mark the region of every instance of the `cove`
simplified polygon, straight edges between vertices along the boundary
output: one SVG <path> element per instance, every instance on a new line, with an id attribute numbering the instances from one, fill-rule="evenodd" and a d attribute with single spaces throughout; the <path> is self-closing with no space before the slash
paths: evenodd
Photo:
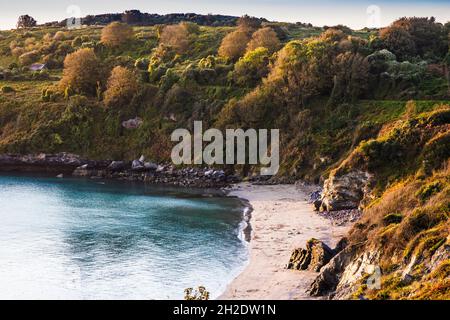
<path id="1" fill-rule="evenodd" d="M 190 190 L 150 186 L 139 183 L 39 177 L 0 175 L 0 184 L 0 299 L 183 299 L 185 288 L 204 285 L 211 294 L 211 298 L 219 296 L 225 289 L 227 284 L 242 270 L 248 259 L 247 244 L 240 238 L 243 205 L 239 200 L 221 196 L 208 190 Z"/>

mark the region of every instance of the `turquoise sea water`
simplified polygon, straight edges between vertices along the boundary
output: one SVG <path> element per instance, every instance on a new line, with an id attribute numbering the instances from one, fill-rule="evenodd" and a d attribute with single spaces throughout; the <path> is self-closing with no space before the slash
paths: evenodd
<path id="1" fill-rule="evenodd" d="M 0 299 L 182 299 L 184 288 L 203 285 L 210 291 L 213 298 L 221 294 L 228 283 L 241 271 L 247 260 L 247 250 L 245 242 L 241 240 L 239 227 L 242 220 L 242 206 L 237 199 L 218 197 L 204 191 L 198 192 L 145 186 L 140 184 L 71 179 L 42 178 L 17 176 L 0 176 Z"/>

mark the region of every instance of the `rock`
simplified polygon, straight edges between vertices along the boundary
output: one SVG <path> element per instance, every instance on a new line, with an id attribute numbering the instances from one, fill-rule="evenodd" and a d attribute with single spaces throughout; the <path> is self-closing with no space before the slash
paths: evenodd
<path id="1" fill-rule="evenodd" d="M 124 169 L 125 169 L 125 163 L 122 161 L 113 161 L 109 164 L 108 168 L 109 170 L 114 171 L 120 171 Z"/>
<path id="2" fill-rule="evenodd" d="M 92 174 L 92 170 L 90 170 L 85 166 L 80 166 L 75 169 L 72 174 L 73 176 L 84 177 L 91 176 Z"/>
<path id="3" fill-rule="evenodd" d="M 139 157 L 139 162 L 144 163 L 145 161 L 145 159 L 144 155 L 141 155 L 140 159 Z"/>
<path id="4" fill-rule="evenodd" d="M 142 125 L 143 121 L 143 120 L 138 117 L 135 117 L 137 118 L 127 120 L 122 122 L 122 127 L 126 128 L 127 129 L 136 129 L 140 127 Z"/>
<path id="5" fill-rule="evenodd" d="M 380 254 L 378 251 L 368 251 L 358 254 L 358 246 L 348 246 L 333 257 L 327 265 L 322 268 L 318 277 L 313 282 L 308 290 L 310 296 L 323 296 L 329 294 L 333 294 L 333 299 L 348 299 L 355 290 L 358 285 L 360 280 L 366 275 L 374 272 L 378 266 L 377 265 Z"/>
<path id="6" fill-rule="evenodd" d="M 62 174 L 60 174 L 55 177 L 57 178 L 62 178 L 65 176 Z"/>
<path id="7" fill-rule="evenodd" d="M 136 171 L 141 171 L 145 169 L 145 168 L 142 162 L 138 160 L 133 160 L 131 167 L 131 170 Z"/>
<path id="8" fill-rule="evenodd" d="M 144 164 L 144 168 L 147 170 L 151 170 L 153 171 L 157 170 L 158 166 L 157 164 L 150 162 L 145 162 Z"/>
<path id="9" fill-rule="evenodd" d="M 323 242 L 316 239 L 310 239 L 306 244 L 306 249 L 296 249 L 291 256 L 287 269 L 304 270 L 308 270 L 312 271 L 319 272 L 322 267 L 329 262 L 334 255 L 334 251 L 330 248 Z"/>
<path id="10" fill-rule="evenodd" d="M 338 176 L 334 173 L 324 182 L 324 188 L 321 200 L 320 211 L 334 211 L 339 210 L 354 209 L 358 207 L 366 192 L 368 185 L 372 178 L 372 175 L 367 172 L 361 171 L 354 171 Z"/>
<path id="11" fill-rule="evenodd" d="M 355 247 L 347 247 L 332 258 L 327 265 L 322 268 L 319 275 L 313 282 L 308 290 L 309 294 L 312 296 L 322 296 L 333 292 L 336 288 L 339 282 L 340 277 L 346 267 L 354 257 L 356 249 Z"/>

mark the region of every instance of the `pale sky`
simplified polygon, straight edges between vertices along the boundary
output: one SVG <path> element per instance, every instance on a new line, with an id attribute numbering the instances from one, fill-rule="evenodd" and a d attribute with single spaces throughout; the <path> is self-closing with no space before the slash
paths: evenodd
<path id="1" fill-rule="evenodd" d="M 320 0 L 311 1 L 299 0 L 192 0 L 188 1 L 172 0 L 161 1 L 151 0 L 61 0 L 57 1 L 43 0 L 0 0 L 0 29 L 7 29 L 14 28 L 19 15 L 28 14 L 32 16 L 40 23 L 59 20 L 77 15 L 72 12 L 68 13 L 68 8 L 75 6 L 79 9 L 81 15 L 122 12 L 131 9 L 138 9 L 144 12 L 164 14 L 169 13 L 185 13 L 190 12 L 204 14 L 210 13 L 240 16 L 246 14 L 277 21 L 294 22 L 309 22 L 317 26 L 343 24 L 356 29 L 378 25 L 383 26 L 387 25 L 396 19 L 403 16 L 435 16 L 437 20 L 444 23 L 450 20 L 450 0 L 419 1 L 415 0 L 371 0 L 344 0 L 340 1 Z M 374 9 L 367 10 L 372 5 Z"/>

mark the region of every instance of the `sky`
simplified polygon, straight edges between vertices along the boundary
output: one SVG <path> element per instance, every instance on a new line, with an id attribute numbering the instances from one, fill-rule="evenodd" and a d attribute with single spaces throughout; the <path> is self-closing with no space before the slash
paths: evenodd
<path id="1" fill-rule="evenodd" d="M 450 21 L 450 0 L 434 0 L 428 1 L 406 0 L 343 0 L 339 1 L 323 0 L 229 0 L 192 0 L 188 1 L 172 0 L 159 1 L 151 0 L 63 0 L 57 1 L 45 0 L 0 0 L 0 29 L 14 29 L 18 16 L 28 13 L 40 23 L 64 19 L 68 17 L 85 16 L 89 14 L 114 13 L 132 9 L 138 9 L 143 12 L 163 14 L 170 13 L 195 13 L 206 14 L 210 13 L 240 16 L 246 14 L 259 17 L 263 17 L 273 21 L 296 22 L 309 22 L 317 26 L 343 24 L 358 29 L 365 27 L 377 27 L 386 26 L 396 19 L 403 16 L 434 16 L 440 23 Z"/>

